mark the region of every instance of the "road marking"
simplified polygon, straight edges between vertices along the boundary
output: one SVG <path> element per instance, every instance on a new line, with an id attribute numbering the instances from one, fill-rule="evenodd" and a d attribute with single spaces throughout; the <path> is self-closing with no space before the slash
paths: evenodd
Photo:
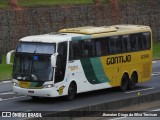
<path id="1" fill-rule="evenodd" d="M 155 76 L 160 75 L 160 72 L 154 72 L 153 71 L 152 76 Z"/>
<path id="2" fill-rule="evenodd" d="M 0 93 L 0 95 L 4 95 L 11 94 L 16 94 L 13 92 L 7 92 L 5 93 Z"/>
<path id="3" fill-rule="evenodd" d="M 5 101 L 15 99 L 25 97 L 27 96 L 19 96 L 21 97 L 16 97 L 5 99 L 1 99 L 0 101 Z"/>
<path id="4" fill-rule="evenodd" d="M 137 90 L 133 91 L 125 92 L 126 93 L 130 93 L 142 91 L 151 90 L 156 88 L 154 87 L 150 88 L 149 88 Z"/>
<path id="5" fill-rule="evenodd" d="M 13 81 L 0 81 L 0 84 L 4 84 L 11 83 Z"/>
<path id="6" fill-rule="evenodd" d="M 156 60 L 158 61 L 152 61 L 153 64 L 156 63 L 160 62 L 160 60 Z"/>

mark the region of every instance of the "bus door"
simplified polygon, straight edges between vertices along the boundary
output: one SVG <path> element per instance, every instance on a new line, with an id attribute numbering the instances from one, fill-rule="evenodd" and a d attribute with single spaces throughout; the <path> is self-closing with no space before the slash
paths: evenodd
<path id="1" fill-rule="evenodd" d="M 63 81 L 65 74 L 66 67 L 67 55 L 67 42 L 63 42 L 58 44 L 58 48 L 57 52 L 58 52 L 56 64 L 55 75 L 55 83 L 57 83 Z"/>

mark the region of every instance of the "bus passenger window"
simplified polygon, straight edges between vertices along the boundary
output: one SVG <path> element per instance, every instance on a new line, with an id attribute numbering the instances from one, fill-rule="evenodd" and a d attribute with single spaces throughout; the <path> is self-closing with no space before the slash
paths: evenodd
<path id="1" fill-rule="evenodd" d="M 113 54 L 117 53 L 116 48 L 116 43 L 114 37 L 110 37 L 109 42 L 109 50 L 110 52 L 108 53 Z"/>
<path id="2" fill-rule="evenodd" d="M 97 41 L 95 42 L 96 50 L 96 55 L 97 57 L 101 56 L 101 50 L 100 41 L 95 40 Z"/>
<path id="3" fill-rule="evenodd" d="M 85 40 L 84 43 L 84 51 L 83 49 L 84 55 L 83 53 L 84 57 L 93 57 L 94 55 L 94 41 L 92 40 Z"/>
<path id="4" fill-rule="evenodd" d="M 116 38 L 115 36 L 116 48 L 117 53 L 119 53 L 123 52 L 122 43 L 122 41 L 121 36 L 117 36 Z"/>
<path id="5" fill-rule="evenodd" d="M 138 38 L 137 41 L 138 39 L 138 50 L 143 50 L 143 38 L 144 38 L 142 33 L 138 33 L 140 34 L 137 34 Z"/>
<path id="6" fill-rule="evenodd" d="M 83 58 L 82 49 L 82 41 L 72 41 L 70 45 L 71 50 L 70 51 L 70 57 L 72 57 L 71 60 L 73 60 Z"/>
<path id="7" fill-rule="evenodd" d="M 129 35 L 123 35 L 123 43 L 122 41 L 123 45 L 123 51 L 126 52 L 130 52 L 131 50 L 130 42 Z"/>
<path id="8" fill-rule="evenodd" d="M 151 43 L 151 39 L 150 41 L 151 37 L 150 39 L 150 33 L 143 33 L 143 39 L 144 49 L 147 50 L 145 49 L 150 49 Z"/>
<path id="9" fill-rule="evenodd" d="M 100 38 L 101 40 L 100 39 L 101 49 L 101 54 L 102 56 L 107 55 L 108 55 L 109 51 L 109 49 L 108 45 L 109 47 L 108 42 L 108 38 Z"/>
<path id="10" fill-rule="evenodd" d="M 137 38 L 135 34 L 131 34 L 130 37 L 131 47 L 131 51 L 137 51 L 137 46 L 138 48 L 137 43 Z"/>

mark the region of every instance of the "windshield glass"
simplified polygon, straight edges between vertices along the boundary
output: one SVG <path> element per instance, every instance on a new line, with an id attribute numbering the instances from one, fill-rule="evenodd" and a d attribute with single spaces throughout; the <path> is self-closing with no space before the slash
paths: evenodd
<path id="1" fill-rule="evenodd" d="M 47 81 L 52 80 L 53 68 L 51 67 L 50 56 L 51 55 L 42 55 L 26 54 L 16 54 L 15 57 L 15 61 L 13 73 L 13 77 L 14 79 L 30 81 Z"/>
<path id="2" fill-rule="evenodd" d="M 17 52 L 34 53 L 47 54 L 51 54 L 55 53 L 55 44 L 47 43 L 34 43 L 24 42 L 20 42 L 17 47 Z"/>
<path id="3" fill-rule="evenodd" d="M 24 42 L 26 43 L 21 43 L 17 46 L 17 50 L 15 55 L 13 71 L 13 78 L 15 79 L 29 81 L 48 81 L 52 80 L 53 72 L 53 68 L 51 67 L 51 63 L 50 59 L 51 55 L 55 53 L 55 44 L 43 43 L 30 43 Z"/>

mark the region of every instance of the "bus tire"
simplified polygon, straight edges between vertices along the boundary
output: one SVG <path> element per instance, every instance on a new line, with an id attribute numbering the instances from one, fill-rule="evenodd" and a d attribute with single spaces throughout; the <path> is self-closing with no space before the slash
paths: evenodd
<path id="1" fill-rule="evenodd" d="M 126 91 L 128 87 L 128 84 L 129 78 L 127 74 L 124 74 L 122 77 L 121 82 L 121 86 L 120 87 L 121 91 Z"/>
<path id="2" fill-rule="evenodd" d="M 136 83 L 137 81 L 138 83 L 138 76 L 136 72 L 133 72 L 131 76 L 131 79 L 129 81 L 128 89 L 131 90 L 135 89 Z"/>
<path id="3" fill-rule="evenodd" d="M 73 82 L 69 85 L 68 92 L 67 99 L 70 101 L 74 99 L 76 95 L 77 91 L 77 87 L 75 82 Z"/>

